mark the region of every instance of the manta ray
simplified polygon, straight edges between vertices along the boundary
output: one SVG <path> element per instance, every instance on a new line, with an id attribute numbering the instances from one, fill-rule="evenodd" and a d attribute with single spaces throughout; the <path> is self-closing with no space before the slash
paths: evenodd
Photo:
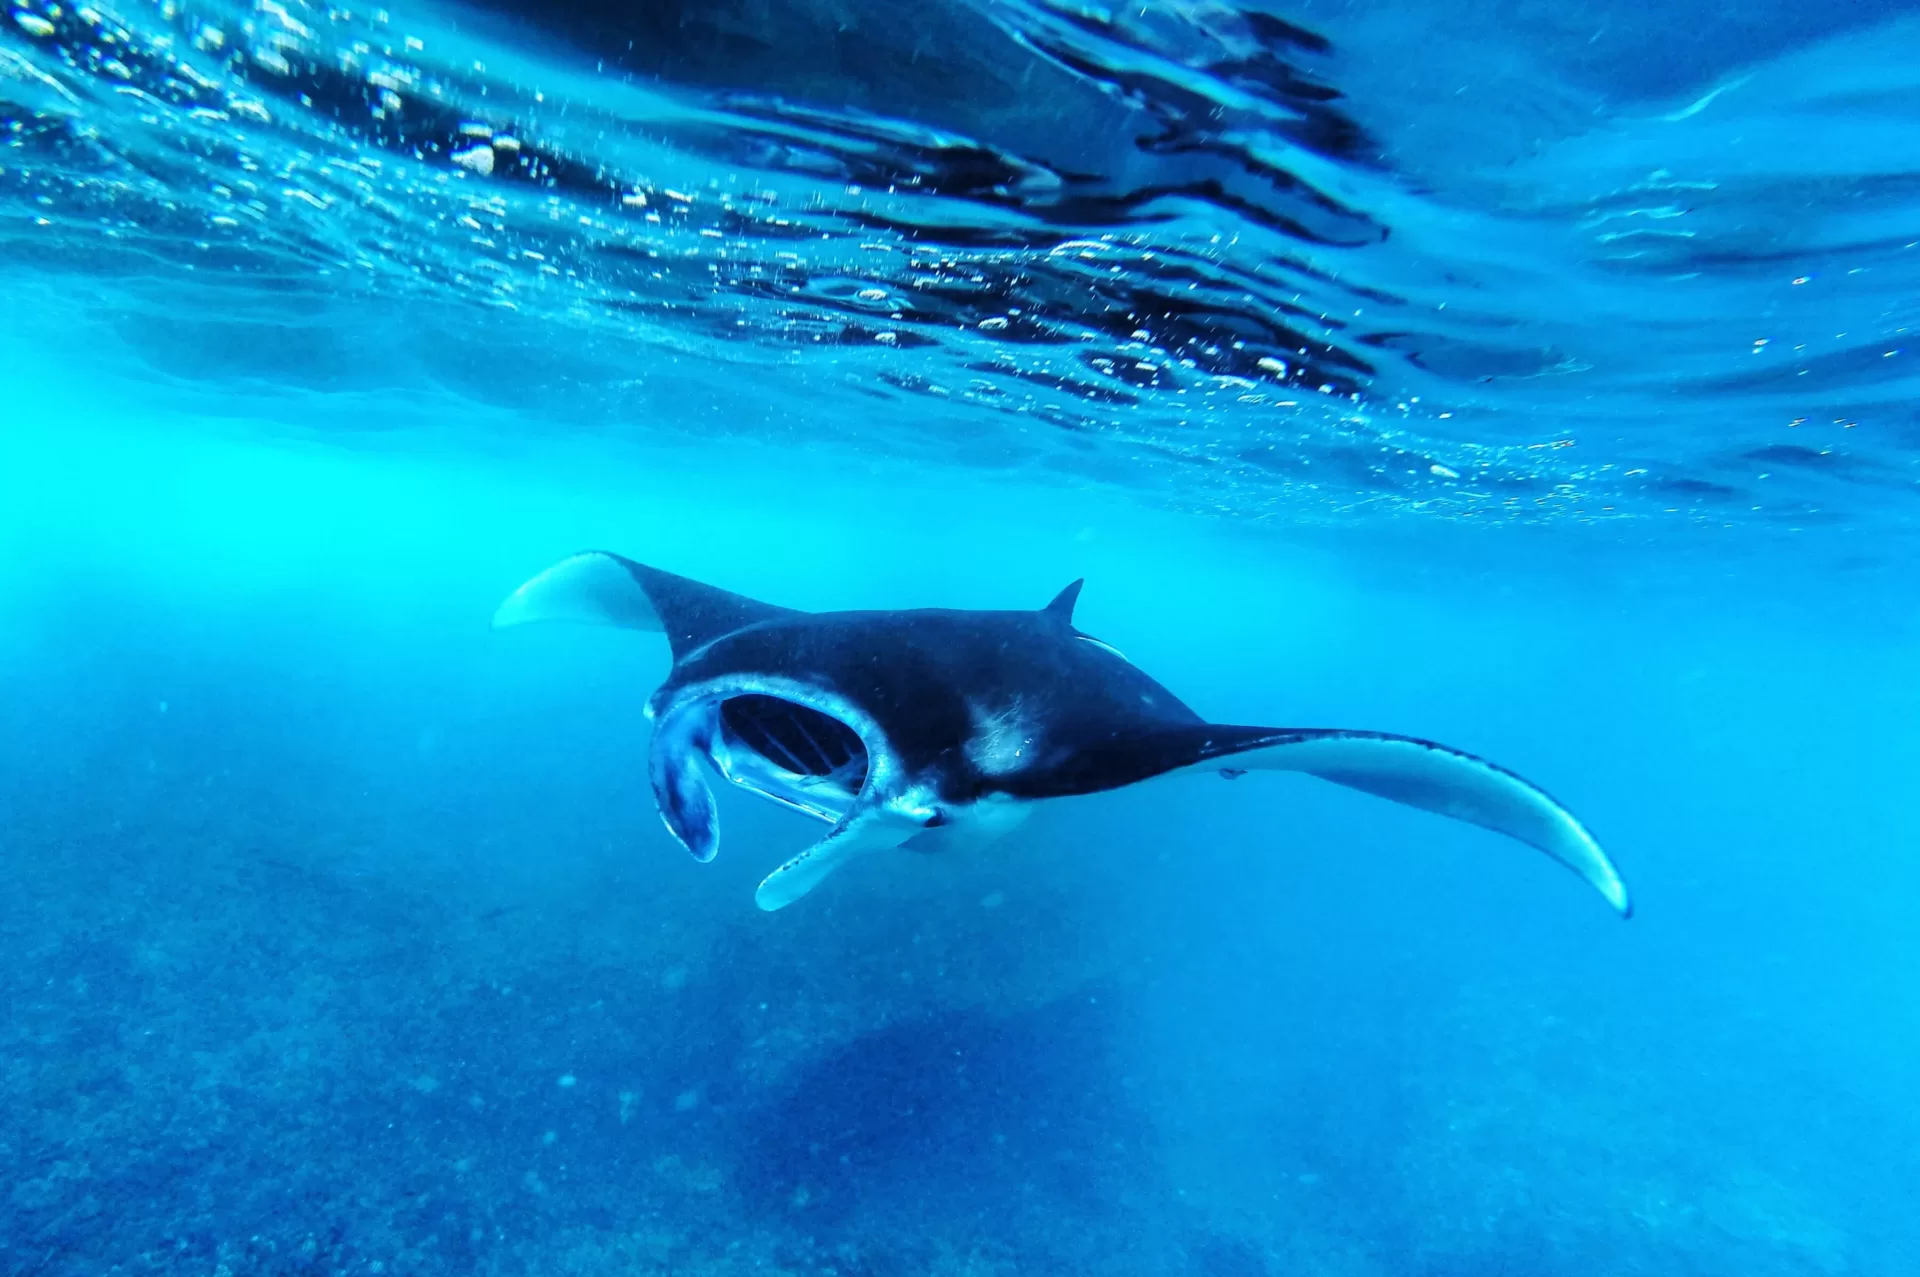
<path id="1" fill-rule="evenodd" d="M 574 621 L 664 634 L 671 648 L 672 670 L 644 709 L 654 725 L 647 768 L 660 813 L 670 833 L 703 863 L 717 852 L 719 823 L 706 771 L 833 826 L 825 837 L 775 869 L 756 888 L 757 905 L 772 912 L 799 900 L 850 857 L 891 848 L 942 849 L 976 844 L 1012 829 L 1038 802 L 1120 788 L 1171 774 L 1210 771 L 1231 779 L 1256 771 L 1297 772 L 1490 829 L 1544 852 L 1589 882 L 1624 917 L 1632 911 L 1622 876 L 1579 820 L 1538 786 L 1493 763 L 1431 740 L 1360 730 L 1209 723 L 1110 645 L 1075 628 L 1072 613 L 1084 582 L 1075 581 L 1039 610 L 932 609 L 808 612 L 768 604 L 605 552 L 589 551 L 566 558 L 523 584 L 497 609 L 495 628 L 539 621 Z"/>

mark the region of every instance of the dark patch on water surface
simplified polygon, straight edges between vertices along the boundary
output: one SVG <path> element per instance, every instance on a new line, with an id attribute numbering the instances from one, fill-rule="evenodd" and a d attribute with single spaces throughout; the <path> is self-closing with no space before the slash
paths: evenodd
<path id="1" fill-rule="evenodd" d="M 1660 490 L 1679 496 L 1726 501 L 1740 498 L 1742 494 L 1739 489 L 1723 484 L 1696 478 L 1659 479 L 1653 486 Z"/>

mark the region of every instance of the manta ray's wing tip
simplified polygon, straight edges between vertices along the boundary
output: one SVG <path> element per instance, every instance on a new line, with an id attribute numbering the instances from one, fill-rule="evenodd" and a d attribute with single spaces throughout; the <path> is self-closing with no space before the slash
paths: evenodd
<path id="1" fill-rule="evenodd" d="M 1507 771 L 1473 760 L 1489 768 L 1526 803 L 1544 817 L 1545 831 L 1536 833 L 1496 821 L 1481 819 L 1476 822 L 1526 842 L 1557 860 L 1598 891 L 1623 921 L 1633 918 L 1635 908 L 1623 876 L 1594 836 L 1568 809 L 1534 785 Z"/>
<path id="2" fill-rule="evenodd" d="M 517 591 L 505 600 L 496 608 L 489 621 L 489 629 L 496 631 L 507 629 L 526 623 L 533 618 L 527 615 L 521 591 Z"/>
<path id="3" fill-rule="evenodd" d="M 1579 864 L 1570 860 L 1566 862 L 1577 874 L 1596 888 L 1623 921 L 1634 917 L 1634 903 L 1624 878 L 1605 851 L 1584 827 L 1579 826 L 1589 854 Z M 1571 813 L 1561 808 L 1567 819 L 1573 820 Z"/>
<path id="4" fill-rule="evenodd" d="M 1610 884 L 1601 888 L 1602 894 L 1612 906 L 1622 921 L 1633 919 L 1635 912 L 1635 905 L 1623 881 L 1616 875 Z"/>
<path id="5" fill-rule="evenodd" d="M 568 556 L 523 583 L 494 611 L 490 628 L 497 630 L 538 622 L 558 621 L 623 627 L 647 631 L 661 630 L 660 618 L 647 591 L 634 574 L 635 565 L 617 555 L 601 551 L 583 551 Z"/>
<path id="6" fill-rule="evenodd" d="M 1586 866 L 1564 859 L 1554 849 L 1542 847 L 1547 854 L 1559 859 L 1598 892 L 1621 920 L 1630 920 L 1634 916 L 1635 906 L 1625 883 L 1597 845 L 1592 845 L 1593 857 L 1606 868 L 1600 873 L 1590 872 Z"/>

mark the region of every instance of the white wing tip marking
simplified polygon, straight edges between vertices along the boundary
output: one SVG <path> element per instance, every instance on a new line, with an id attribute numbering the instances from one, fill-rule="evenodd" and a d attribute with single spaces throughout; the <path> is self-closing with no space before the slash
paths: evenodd
<path id="1" fill-rule="evenodd" d="M 599 551 L 586 551 L 564 558 L 520 585 L 496 610 L 491 621 L 495 630 L 536 622 L 558 621 L 617 626 L 652 631 L 661 629 L 659 618 L 645 591 L 615 556 Z"/>

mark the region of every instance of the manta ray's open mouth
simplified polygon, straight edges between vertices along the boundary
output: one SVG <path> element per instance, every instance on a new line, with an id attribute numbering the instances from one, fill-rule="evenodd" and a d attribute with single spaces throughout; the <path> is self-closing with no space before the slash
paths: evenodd
<path id="1" fill-rule="evenodd" d="M 827 713 L 778 697 L 761 694 L 743 694 L 724 699 L 718 712 L 719 742 L 714 757 L 730 780 L 826 819 L 837 819 L 851 805 L 866 781 L 869 762 L 866 748 L 855 730 Z"/>

